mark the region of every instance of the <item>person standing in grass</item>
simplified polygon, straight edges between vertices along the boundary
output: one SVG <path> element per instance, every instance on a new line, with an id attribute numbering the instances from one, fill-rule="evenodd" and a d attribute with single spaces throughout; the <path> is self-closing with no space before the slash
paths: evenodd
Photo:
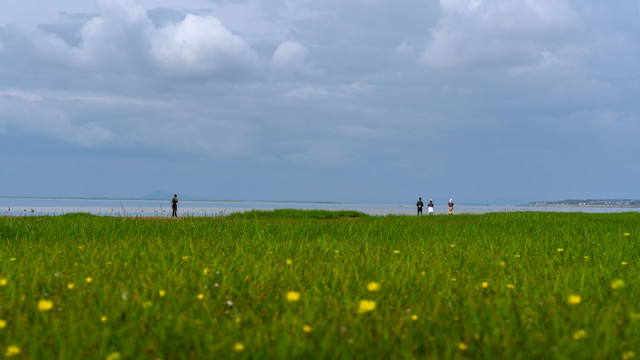
<path id="1" fill-rule="evenodd" d="M 453 209 L 454 203 L 452 199 L 450 199 L 448 203 L 448 214 L 451 215 L 453 214 Z"/>
<path id="2" fill-rule="evenodd" d="M 177 207 L 178 201 L 177 194 L 174 194 L 174 196 L 172 200 L 171 199 L 172 207 L 172 217 L 177 217 Z"/>
<path id="3" fill-rule="evenodd" d="M 429 199 L 429 203 L 427 204 L 428 210 L 428 214 L 430 215 L 434 213 L 434 204 L 432 200 L 433 199 Z"/>
<path id="4" fill-rule="evenodd" d="M 417 207 L 417 215 L 421 215 L 424 204 L 421 199 L 421 197 L 419 197 L 419 200 L 416 205 Z"/>

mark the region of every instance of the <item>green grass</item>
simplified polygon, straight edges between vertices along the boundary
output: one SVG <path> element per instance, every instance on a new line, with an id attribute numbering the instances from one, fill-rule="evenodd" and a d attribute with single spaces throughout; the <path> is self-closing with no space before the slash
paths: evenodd
<path id="1" fill-rule="evenodd" d="M 353 211 L 339 211 L 317 210 L 305 210 L 283 209 L 278 209 L 271 211 L 255 210 L 239 213 L 233 213 L 227 216 L 227 218 L 234 219 L 245 219 L 249 220 L 264 219 L 323 219 L 327 220 L 332 219 L 356 218 L 367 217 L 368 215 L 361 212 Z"/>
<path id="2" fill-rule="evenodd" d="M 401 358 L 618 359 L 640 354 L 640 271 L 640 214 L 524 213 L 502 213 L 478 215 L 365 217 L 354 213 L 333 214 L 289 210 L 270 213 L 253 212 L 220 218 L 151 219 L 103 217 L 79 214 L 51 217 L 0 218 L 0 319 L 7 323 L 0 331 L 0 353 L 12 345 L 20 348 L 19 358 L 104 359 L 117 352 L 122 359 L 295 358 Z M 377 305 L 372 312 L 358 313 L 360 300 L 372 300 Z M 46 299 L 54 303 L 51 311 L 38 311 L 38 301 Z M 300 293 L 300 301 L 287 302 L 286 295 L 290 290 Z M 370 281 L 380 283 L 379 291 L 367 291 Z M 579 304 L 568 303 L 570 294 L 582 297 Z M 611 288 L 615 279 L 622 279 L 623 287 Z M 244 344 L 243 352 L 233 349 L 238 342 Z"/>

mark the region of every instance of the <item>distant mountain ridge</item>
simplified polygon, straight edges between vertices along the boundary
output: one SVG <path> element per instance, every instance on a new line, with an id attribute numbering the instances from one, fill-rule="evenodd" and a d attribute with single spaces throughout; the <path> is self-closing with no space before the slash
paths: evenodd
<path id="1" fill-rule="evenodd" d="M 530 206 L 601 206 L 624 207 L 640 207 L 640 200 L 624 199 L 588 199 L 584 200 L 568 199 L 569 200 L 553 201 L 543 201 L 531 202 L 527 204 Z"/>

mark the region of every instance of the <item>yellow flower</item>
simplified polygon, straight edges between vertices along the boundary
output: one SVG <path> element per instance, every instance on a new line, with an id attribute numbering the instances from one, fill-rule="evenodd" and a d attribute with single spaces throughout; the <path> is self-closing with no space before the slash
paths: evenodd
<path id="1" fill-rule="evenodd" d="M 628 265 L 627 264 L 627 262 L 624 261 L 620 263 L 623 265 L 624 266 Z"/>
<path id="2" fill-rule="evenodd" d="M 7 323 L 6 322 L 5 320 L 0 319 L 0 329 L 5 328 Z"/>
<path id="3" fill-rule="evenodd" d="M 147 301 L 142 304 L 142 305 L 144 309 L 149 309 L 147 308 L 152 307 L 153 303 L 151 301 Z"/>
<path id="4" fill-rule="evenodd" d="M 503 267 L 507 264 L 503 261 L 502 261 L 498 264 Z"/>
<path id="5" fill-rule="evenodd" d="M 396 254 L 400 253 L 400 251 L 398 250 L 394 250 L 395 255 Z"/>
<path id="6" fill-rule="evenodd" d="M 16 259 L 17 258 L 12 258 L 14 257 L 10 258 L 10 261 L 15 261 Z"/>
<path id="7" fill-rule="evenodd" d="M 631 359 L 635 357 L 635 355 L 633 351 L 625 351 L 621 356 L 622 360 L 627 360 Z"/>
<path id="8" fill-rule="evenodd" d="M 53 302 L 48 300 L 40 300 L 38 303 L 38 307 L 39 311 L 45 312 L 46 311 L 50 311 L 53 307 Z"/>
<path id="9" fill-rule="evenodd" d="M 516 287 L 512 284 L 507 284 L 507 288 L 509 289 L 513 289 Z"/>
<path id="10" fill-rule="evenodd" d="M 306 333 L 311 333 L 312 331 L 312 327 L 310 325 L 306 324 L 303 327 L 303 331 Z"/>
<path id="11" fill-rule="evenodd" d="M 458 346 L 461 351 L 466 351 L 468 349 L 468 345 L 463 342 L 459 342 Z"/>
<path id="12" fill-rule="evenodd" d="M 450 247 L 450 248 L 454 248 L 455 246 L 455 244 L 451 244 Z"/>
<path id="13" fill-rule="evenodd" d="M 451 278 L 450 281 L 454 282 L 458 279 L 455 278 Z"/>
<path id="14" fill-rule="evenodd" d="M 11 357 L 20 354 L 20 348 L 14 345 L 10 345 L 12 346 L 8 346 L 5 351 L 5 356 L 7 357 Z"/>
<path id="15" fill-rule="evenodd" d="M 587 335 L 586 330 L 582 329 L 581 329 L 572 333 L 572 338 L 577 341 L 578 340 L 580 340 L 586 337 Z"/>
<path id="16" fill-rule="evenodd" d="M 569 295 L 568 300 L 568 304 L 573 305 L 577 305 L 581 303 L 581 299 L 582 300 L 580 295 Z"/>
<path id="17" fill-rule="evenodd" d="M 75 285 L 73 284 L 75 283 L 68 283 L 67 287 L 69 290 L 73 289 Z"/>
<path id="18" fill-rule="evenodd" d="M 624 234 L 625 238 L 626 237 L 630 236 L 630 233 L 626 232 Z"/>
<path id="19" fill-rule="evenodd" d="M 380 284 L 376 282 L 371 282 L 367 285 L 367 289 L 372 292 L 375 292 L 379 290 L 380 288 Z"/>
<path id="20" fill-rule="evenodd" d="M 244 344 L 240 342 L 236 342 L 234 346 L 234 350 L 237 352 L 240 352 L 244 350 L 245 348 Z"/>
<path id="21" fill-rule="evenodd" d="M 92 278 L 90 277 L 88 277 L 85 279 L 87 283 L 91 283 L 92 282 Z"/>
<path id="22" fill-rule="evenodd" d="M 422 271 L 421 274 L 421 276 L 426 276 L 426 272 L 424 271 Z"/>
<path id="23" fill-rule="evenodd" d="M 416 315 L 412 315 L 411 318 L 414 322 L 415 321 L 418 319 L 418 316 Z"/>
<path id="24" fill-rule="evenodd" d="M 235 322 L 239 324 L 240 322 L 241 324 L 241 320 L 242 321 L 240 317 L 236 317 L 235 320 Z"/>
<path id="25" fill-rule="evenodd" d="M 160 297 L 164 297 L 166 295 L 166 291 L 162 289 L 158 291 L 158 293 Z"/>
<path id="26" fill-rule="evenodd" d="M 562 248 L 558 248 L 557 251 L 559 252 L 563 252 L 563 249 Z"/>
<path id="27" fill-rule="evenodd" d="M 114 352 L 110 354 L 106 357 L 106 360 L 118 360 L 122 357 L 121 356 L 119 352 Z"/>
<path id="28" fill-rule="evenodd" d="M 188 260 L 189 258 L 189 256 L 184 256 L 183 255 L 182 260 Z"/>
<path id="29" fill-rule="evenodd" d="M 300 298 L 300 292 L 290 291 L 288 293 L 287 291 L 286 297 L 287 301 L 291 302 L 295 302 L 299 300 Z"/>
<path id="30" fill-rule="evenodd" d="M 364 313 L 373 311 L 376 307 L 376 302 L 372 300 L 361 300 L 359 303 L 358 313 Z"/>
<path id="31" fill-rule="evenodd" d="M 204 268 L 203 273 L 202 271 L 202 275 L 205 275 L 205 277 L 208 273 L 208 268 Z"/>
<path id="32" fill-rule="evenodd" d="M 286 264 L 288 265 L 292 265 L 292 260 L 290 259 L 286 259 Z"/>
<path id="33" fill-rule="evenodd" d="M 616 279 L 612 281 L 610 285 L 612 289 L 616 290 L 624 286 L 624 281 L 621 279 Z"/>
<path id="34" fill-rule="evenodd" d="M 584 259 L 587 260 L 589 259 L 589 256 L 584 256 Z"/>
<path id="35" fill-rule="evenodd" d="M 514 257 L 519 258 L 521 257 L 519 256 L 521 255 L 517 254 L 515 255 L 514 256 Z"/>
<path id="36" fill-rule="evenodd" d="M 100 317 L 100 321 L 102 322 L 106 322 L 107 321 L 107 317 L 103 315 Z"/>
<path id="37" fill-rule="evenodd" d="M 9 281 L 5 278 L 0 278 L 0 286 L 6 286 L 8 282 Z"/>
<path id="38" fill-rule="evenodd" d="M 488 288 L 489 285 L 488 282 L 484 282 L 481 284 L 482 288 Z"/>
<path id="39" fill-rule="evenodd" d="M 204 297 L 204 295 L 202 294 L 198 294 L 197 297 L 198 300 L 202 300 Z"/>

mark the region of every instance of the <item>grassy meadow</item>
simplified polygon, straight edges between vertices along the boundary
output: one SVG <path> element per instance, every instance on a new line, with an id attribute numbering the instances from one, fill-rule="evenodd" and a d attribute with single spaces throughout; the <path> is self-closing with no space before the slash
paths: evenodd
<path id="1" fill-rule="evenodd" d="M 60 216 L 0 218 L 0 356 L 39 359 L 88 359 L 351 358 L 374 359 L 415 358 L 452 359 L 464 358 L 553 359 L 640 359 L 640 213 L 602 214 L 564 213 L 500 213 L 477 215 L 368 217 L 354 212 L 278 211 L 236 214 L 223 218 L 122 218 L 72 214 Z"/>

